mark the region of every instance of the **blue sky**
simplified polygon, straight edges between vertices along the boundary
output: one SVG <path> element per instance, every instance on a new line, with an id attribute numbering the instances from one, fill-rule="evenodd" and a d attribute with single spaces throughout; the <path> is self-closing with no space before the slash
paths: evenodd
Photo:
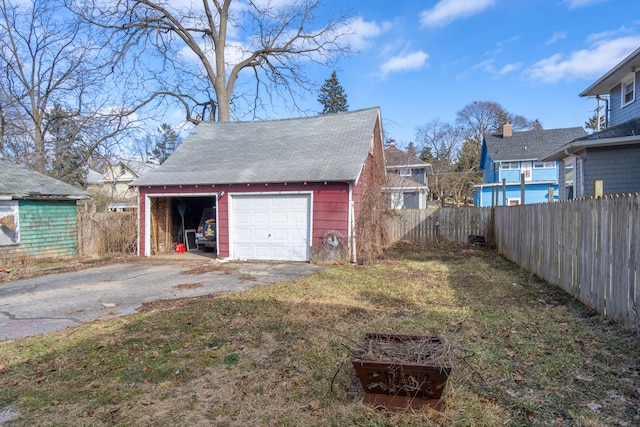
<path id="1" fill-rule="evenodd" d="M 492 101 L 500 103 L 507 111 L 532 119 L 539 119 L 545 128 L 583 126 L 596 108 L 596 100 L 578 97 L 580 93 L 640 45 L 640 2 L 636 0 L 485 0 L 395 1 L 365 0 L 334 2 L 327 0 L 324 5 L 328 12 L 351 8 L 355 15 L 352 26 L 355 31 L 353 43 L 359 52 L 338 62 L 338 77 L 348 96 L 350 110 L 380 105 L 386 134 L 403 146 L 416 139 L 416 128 L 436 118 L 453 123 L 457 111 L 473 101 Z M 311 77 L 321 83 L 330 76 L 331 70 L 312 70 Z M 304 102 L 309 108 L 317 111 L 321 109 L 315 98 Z"/>

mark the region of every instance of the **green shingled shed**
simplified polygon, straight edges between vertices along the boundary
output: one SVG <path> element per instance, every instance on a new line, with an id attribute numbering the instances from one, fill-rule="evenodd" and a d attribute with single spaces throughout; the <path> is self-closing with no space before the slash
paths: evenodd
<path id="1" fill-rule="evenodd" d="M 77 201 L 91 197 L 85 191 L 22 166 L 0 159 L 0 259 L 2 264 L 9 264 L 19 258 L 72 257 L 78 255 L 77 234 Z"/>

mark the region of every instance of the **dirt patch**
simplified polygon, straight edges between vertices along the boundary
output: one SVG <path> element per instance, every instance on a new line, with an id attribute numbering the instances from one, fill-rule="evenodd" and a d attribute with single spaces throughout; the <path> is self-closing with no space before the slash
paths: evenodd
<path id="1" fill-rule="evenodd" d="M 201 283 L 191 283 L 189 284 L 180 284 L 173 287 L 174 289 L 181 290 L 197 289 L 203 287 L 203 284 Z"/>
<path id="2" fill-rule="evenodd" d="M 224 274 L 231 274 L 234 270 L 228 266 L 221 264 L 213 262 L 201 264 L 190 264 L 189 269 L 182 272 L 181 274 L 187 275 L 191 275 L 204 274 L 210 272 L 220 272 Z"/>
<path id="3" fill-rule="evenodd" d="M 144 302 L 136 311 L 140 313 L 163 311 L 187 306 L 194 303 L 214 298 L 224 293 L 220 292 L 218 293 L 193 297 L 189 297 L 174 299 L 167 299 Z"/>

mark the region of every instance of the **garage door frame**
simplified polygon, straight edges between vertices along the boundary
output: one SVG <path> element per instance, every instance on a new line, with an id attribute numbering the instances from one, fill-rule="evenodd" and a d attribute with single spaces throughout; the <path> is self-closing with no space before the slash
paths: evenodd
<path id="1" fill-rule="evenodd" d="M 307 219 L 308 223 L 306 235 L 306 248 L 305 261 L 310 261 L 310 249 L 312 236 L 313 220 L 313 191 L 278 191 L 276 192 L 232 192 L 228 193 L 228 213 L 229 223 L 228 227 L 229 235 L 229 259 L 239 259 L 236 253 L 235 242 L 235 232 L 236 228 L 234 210 L 234 197 L 261 196 L 267 197 L 272 196 L 308 196 L 307 215 Z"/>
<path id="2" fill-rule="evenodd" d="M 156 193 L 153 192 L 145 194 L 144 225 L 144 252 L 142 255 L 147 257 L 151 255 L 151 199 L 164 198 L 170 199 L 176 197 L 190 198 L 191 197 L 213 197 L 215 200 L 215 207 L 219 206 L 219 199 L 223 193 L 219 192 L 204 192 L 200 193 L 194 192 L 187 192 L 183 193 L 177 192 L 160 192 Z M 219 225 L 217 221 L 216 226 L 216 236 L 219 236 Z M 138 218 L 137 223 L 140 224 L 140 206 L 138 206 Z M 219 240 L 216 243 L 216 253 L 219 253 Z M 140 246 L 140 242 L 138 242 L 138 249 Z M 140 239 L 139 233 L 137 238 Z"/>

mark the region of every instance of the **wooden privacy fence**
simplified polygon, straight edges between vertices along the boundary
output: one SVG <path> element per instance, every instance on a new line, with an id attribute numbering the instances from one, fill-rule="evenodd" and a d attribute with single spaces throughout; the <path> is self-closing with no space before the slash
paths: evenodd
<path id="1" fill-rule="evenodd" d="M 496 208 L 495 221 L 495 235 L 498 251 L 511 260 L 549 282 L 557 285 L 598 312 L 630 326 L 640 327 L 640 196 L 631 195 L 584 199 L 565 202 Z"/>
<path id="2" fill-rule="evenodd" d="M 461 208 L 449 208 L 421 210 L 389 210 L 386 232 L 389 243 L 405 240 L 417 242 L 423 245 L 448 241 L 457 242 L 467 242 L 470 235 L 479 235 L 484 236 L 487 242 L 491 242 L 491 208 L 474 208 L 465 207 Z"/>
<path id="3" fill-rule="evenodd" d="M 79 255 L 86 257 L 95 257 L 104 256 L 110 254 L 134 254 L 136 251 L 137 233 L 136 222 L 137 215 L 135 211 L 123 212 L 110 212 L 98 213 L 85 211 L 78 214 L 78 229 Z"/>

